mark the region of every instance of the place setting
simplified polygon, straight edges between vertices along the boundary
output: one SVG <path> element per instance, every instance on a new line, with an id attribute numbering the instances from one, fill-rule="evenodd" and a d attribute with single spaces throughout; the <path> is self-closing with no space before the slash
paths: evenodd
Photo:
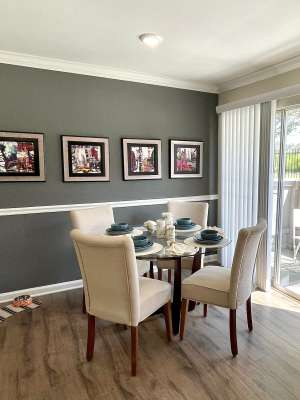
<path id="1" fill-rule="evenodd" d="M 212 227 L 214 228 L 209 228 L 203 229 L 199 232 L 198 232 L 192 237 L 190 237 L 184 240 L 184 243 L 191 245 L 192 244 L 196 245 L 200 245 L 202 247 L 223 247 L 228 244 L 228 239 L 224 239 L 224 233 L 221 229 L 217 227 Z"/>
<path id="2" fill-rule="evenodd" d="M 117 236 L 124 235 L 137 236 L 142 235 L 143 231 L 132 226 L 125 222 L 120 222 L 122 223 L 115 223 L 111 224 L 109 228 L 106 229 L 106 234 L 110 235 L 111 236 Z"/>
<path id="3" fill-rule="evenodd" d="M 132 238 L 134 245 L 135 251 L 139 256 L 143 256 L 153 254 L 160 252 L 163 248 L 161 244 L 154 242 L 148 236 L 141 234 L 143 235 L 139 235 L 132 237 Z"/>
<path id="4" fill-rule="evenodd" d="M 124 222 L 114 223 L 109 226 L 106 230 L 106 234 L 112 236 L 119 236 L 126 235 L 132 237 L 133 242 L 134 244 L 135 252 L 141 256 L 152 254 L 156 253 L 162 250 L 163 246 L 159 243 L 155 243 L 147 236 L 143 234 L 143 227 L 142 229 L 134 227 Z"/>
<path id="5" fill-rule="evenodd" d="M 174 222 L 175 230 L 176 232 L 185 233 L 195 232 L 199 231 L 202 227 L 199 225 L 193 222 L 191 218 L 189 217 L 182 217 L 184 218 L 179 218 Z"/>

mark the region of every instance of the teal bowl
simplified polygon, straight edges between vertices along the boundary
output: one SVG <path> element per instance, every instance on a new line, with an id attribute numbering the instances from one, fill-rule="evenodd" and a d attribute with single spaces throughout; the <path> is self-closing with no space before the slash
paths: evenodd
<path id="1" fill-rule="evenodd" d="M 190 217 L 184 217 L 186 218 L 181 218 L 177 219 L 176 223 L 179 225 L 191 225 L 192 223 L 192 221 Z"/>
<path id="2" fill-rule="evenodd" d="M 219 235 L 217 231 L 215 230 L 206 229 L 206 230 L 201 231 L 201 235 L 203 239 L 214 239 L 219 237 Z"/>
<path id="3" fill-rule="evenodd" d="M 123 231 L 127 230 L 129 226 L 128 223 L 114 223 L 116 224 L 111 224 L 111 230 L 114 231 Z"/>
<path id="4" fill-rule="evenodd" d="M 140 247 L 145 246 L 147 245 L 149 240 L 148 240 L 147 236 L 143 235 L 138 235 L 140 236 L 134 236 L 133 239 L 134 244 L 136 247 Z"/>
<path id="5" fill-rule="evenodd" d="M 201 231 L 202 234 L 207 235 L 217 235 L 218 233 L 218 231 L 216 230 L 209 229 L 205 229 Z"/>

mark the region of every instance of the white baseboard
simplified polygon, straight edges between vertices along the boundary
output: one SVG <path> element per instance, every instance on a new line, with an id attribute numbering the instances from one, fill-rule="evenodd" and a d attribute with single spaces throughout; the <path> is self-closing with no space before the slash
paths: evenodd
<path id="1" fill-rule="evenodd" d="M 27 294 L 38 297 L 45 295 L 81 288 L 83 285 L 81 279 L 77 280 L 70 281 L 49 285 L 31 288 L 14 291 L 0 294 L 0 303 L 3 303 L 11 301 L 16 297 L 22 295 Z M 218 260 L 217 254 L 205 256 L 205 262 L 211 262 Z"/>
<path id="2" fill-rule="evenodd" d="M 31 288 L 14 291 L 0 294 L 0 303 L 8 302 L 12 300 L 16 297 L 20 295 L 27 294 L 34 296 L 40 296 L 71 290 L 83 287 L 82 286 L 82 279 L 77 280 L 65 282 L 49 285 Z"/>

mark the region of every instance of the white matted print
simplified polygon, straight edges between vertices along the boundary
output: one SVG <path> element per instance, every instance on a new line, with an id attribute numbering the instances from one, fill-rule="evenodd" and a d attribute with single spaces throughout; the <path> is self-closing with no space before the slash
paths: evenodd
<path id="1" fill-rule="evenodd" d="M 0 132 L 0 182 L 45 181 L 44 143 L 44 135 L 39 133 Z"/>
<path id="2" fill-rule="evenodd" d="M 171 140 L 170 141 L 170 178 L 199 178 L 203 176 L 203 141 Z"/>
<path id="3" fill-rule="evenodd" d="M 156 179 L 161 179 L 161 140 L 135 139 L 122 139 L 123 157 L 123 164 L 124 180 L 133 180 Z"/>
<path id="4" fill-rule="evenodd" d="M 68 182 L 85 181 L 109 181 L 109 143 L 108 138 L 75 136 L 62 136 L 62 145 L 63 163 L 64 181 Z"/>

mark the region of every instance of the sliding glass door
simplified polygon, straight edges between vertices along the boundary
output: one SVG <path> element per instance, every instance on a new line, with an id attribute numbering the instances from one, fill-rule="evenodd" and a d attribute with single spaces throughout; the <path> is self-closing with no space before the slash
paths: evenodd
<path id="1" fill-rule="evenodd" d="M 272 234 L 273 238 L 273 282 L 274 286 L 282 290 L 295 297 L 300 298 L 300 106 L 292 106 L 294 107 L 283 108 L 277 111 L 276 118 L 275 142 L 274 149 L 274 175 L 273 198 L 273 230 Z"/>

